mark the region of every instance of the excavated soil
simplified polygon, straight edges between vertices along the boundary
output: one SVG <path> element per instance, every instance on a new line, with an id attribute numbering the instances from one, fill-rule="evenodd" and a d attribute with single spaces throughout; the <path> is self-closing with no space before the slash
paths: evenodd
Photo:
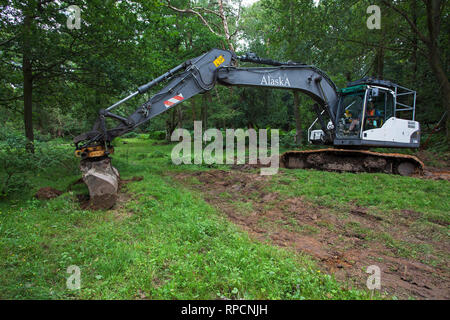
<path id="1" fill-rule="evenodd" d="M 286 198 L 276 192 L 268 192 L 267 187 L 273 177 L 260 175 L 247 170 L 245 166 L 234 166 L 235 170 L 227 171 L 219 170 L 174 174 L 174 178 L 190 188 L 201 191 L 204 195 L 205 200 L 225 214 L 232 221 L 246 231 L 255 239 L 310 255 L 318 261 L 320 267 L 351 287 L 366 288 L 366 282 L 369 274 L 365 273 L 368 266 L 377 265 L 381 270 L 382 292 L 405 299 L 412 297 L 419 299 L 450 299 L 450 281 L 448 260 L 433 266 L 420 261 L 433 261 L 437 253 L 449 253 L 450 243 L 446 241 L 434 241 L 422 233 L 416 234 L 409 232 L 409 226 L 422 216 L 421 213 L 407 210 L 399 211 L 394 217 L 380 213 L 374 214 L 365 208 L 351 205 L 345 214 L 328 207 L 314 205 L 300 197 Z M 395 240 L 433 247 L 433 253 L 427 253 L 414 259 L 402 257 L 396 248 L 385 241 L 373 239 L 363 230 L 372 230 L 377 234 L 387 233 Z M 357 225 L 362 228 L 350 228 Z"/>
<path id="2" fill-rule="evenodd" d="M 416 154 L 417 158 L 418 157 L 423 161 L 429 163 L 435 163 L 438 167 L 429 166 L 425 166 L 424 175 L 422 176 L 426 179 L 439 180 L 445 180 L 450 181 L 450 166 L 449 155 L 445 156 L 440 156 L 438 159 L 433 153 L 425 151 L 421 151 Z"/>
<path id="3" fill-rule="evenodd" d="M 426 179 L 437 180 L 445 180 L 450 181 L 450 170 L 446 168 L 442 169 L 443 168 L 435 168 L 429 167 L 431 168 L 425 168 L 423 177 Z"/>
<path id="4" fill-rule="evenodd" d="M 40 200 L 49 200 L 60 196 L 63 192 L 58 190 L 51 187 L 43 187 L 36 192 L 35 197 Z"/>

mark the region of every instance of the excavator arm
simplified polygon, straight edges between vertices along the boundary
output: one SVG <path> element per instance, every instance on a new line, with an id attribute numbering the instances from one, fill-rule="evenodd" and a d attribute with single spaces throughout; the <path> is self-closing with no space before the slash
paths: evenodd
<path id="1" fill-rule="evenodd" d="M 104 156 L 113 151 L 110 142 L 115 138 L 133 130 L 142 124 L 182 102 L 198 94 L 204 93 L 212 89 L 217 84 L 228 86 L 243 86 L 298 90 L 308 95 L 317 102 L 316 111 L 321 114 L 324 110 L 330 119 L 334 121 L 337 108 L 338 95 L 336 86 L 323 71 L 315 67 L 292 62 L 280 62 L 259 58 L 250 54 L 238 58 L 232 51 L 214 49 L 206 53 L 183 63 L 148 83 L 138 88 L 138 90 L 122 100 L 99 112 L 99 116 L 91 131 L 75 137 L 74 142 L 77 148 L 76 154 L 84 159 Z M 143 94 L 162 82 L 168 82 L 166 86 L 161 89 L 127 118 L 123 117 L 112 112 L 114 108 L 139 94 Z M 240 68 L 234 66 L 239 58 L 239 61 L 270 65 L 272 67 Z M 115 128 L 106 128 L 106 118 L 112 118 L 119 122 Z M 323 125 L 324 132 L 328 131 L 330 142 L 333 137 L 331 132 Z"/>
<path id="2" fill-rule="evenodd" d="M 333 82 L 318 68 L 311 66 L 296 64 L 273 67 L 241 68 L 229 67 L 221 68 L 218 72 L 218 83 L 225 85 L 232 86 L 262 87 L 280 89 L 297 90 L 311 97 L 319 105 L 317 106 L 326 112 L 331 121 L 334 121 L 337 109 L 338 99 L 337 89 Z"/>

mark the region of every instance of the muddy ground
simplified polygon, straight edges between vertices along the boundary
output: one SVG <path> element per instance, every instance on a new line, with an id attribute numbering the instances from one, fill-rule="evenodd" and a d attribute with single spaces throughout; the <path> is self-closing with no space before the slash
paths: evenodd
<path id="1" fill-rule="evenodd" d="M 409 226 L 422 216 L 422 213 L 406 210 L 396 212 L 392 215 L 375 214 L 365 208 L 351 205 L 346 212 L 339 212 L 332 208 L 315 205 L 300 197 L 287 198 L 275 192 L 268 192 L 266 187 L 270 182 L 271 176 L 262 176 L 243 167 L 239 168 L 229 171 L 218 170 L 175 174 L 174 177 L 189 188 L 201 191 L 204 195 L 205 200 L 225 214 L 233 222 L 249 233 L 252 238 L 310 255 L 316 260 L 323 271 L 330 273 L 350 287 L 365 288 L 368 275 L 365 271 L 369 265 L 378 265 L 381 270 L 382 292 L 404 299 L 412 297 L 416 299 L 450 299 L 450 281 L 448 261 L 441 257 L 438 264 L 433 266 L 420 261 L 434 261 L 433 254 L 448 253 L 450 249 L 450 243 L 446 241 L 434 241 L 426 234 L 409 232 Z M 366 231 L 373 230 L 374 234 L 387 234 L 395 241 L 404 241 L 419 245 L 432 246 L 434 250 L 412 259 L 403 257 L 391 242 L 375 238 Z"/>
<path id="2" fill-rule="evenodd" d="M 56 198 L 60 196 L 63 192 L 59 190 L 55 189 L 51 187 L 44 187 L 42 188 L 41 188 L 36 192 L 35 197 L 36 198 L 40 200 L 48 200 Z"/>

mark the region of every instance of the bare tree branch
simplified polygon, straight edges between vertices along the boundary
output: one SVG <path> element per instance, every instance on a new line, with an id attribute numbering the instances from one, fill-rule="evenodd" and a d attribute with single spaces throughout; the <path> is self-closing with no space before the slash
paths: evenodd
<path id="1" fill-rule="evenodd" d="M 170 0 L 167 0 L 167 7 L 175 11 L 181 13 L 195 14 L 201 21 L 210 31 L 212 33 L 217 36 L 222 37 L 224 36 L 229 49 L 235 52 L 234 46 L 231 40 L 233 36 L 230 32 L 228 24 L 228 20 L 225 12 L 223 4 L 223 0 L 218 0 L 219 11 L 215 11 L 207 8 L 197 7 L 190 8 L 186 9 L 182 9 L 175 7 L 171 4 Z M 217 32 L 210 26 L 215 24 L 207 21 L 205 17 L 199 11 L 216 15 L 221 19 L 223 28 L 223 35 Z M 218 30 L 221 28 L 216 26 Z"/>
<path id="2" fill-rule="evenodd" d="M 203 16 L 201 13 L 192 9 L 180 9 L 175 7 L 171 5 L 170 1 L 167 1 L 167 7 L 177 12 L 182 13 L 187 13 L 196 15 L 202 22 L 210 31 L 211 32 L 217 36 L 221 36 L 215 31 L 214 31 L 208 22 Z"/>
<path id="3" fill-rule="evenodd" d="M 239 4 L 237 18 L 235 24 L 235 31 L 231 34 L 231 38 L 232 38 L 238 33 L 239 29 L 239 22 L 241 18 L 241 13 L 242 3 L 240 0 Z"/>
<path id="4" fill-rule="evenodd" d="M 198 10 L 213 14 L 219 17 L 220 17 L 220 14 L 217 12 L 213 10 L 207 8 L 199 7 L 194 7 L 191 9 L 196 10 Z"/>
<path id="5" fill-rule="evenodd" d="M 227 17 L 225 16 L 223 4 L 223 0 L 218 0 L 219 6 L 219 13 L 222 20 L 223 25 L 224 29 L 225 36 L 229 47 L 232 51 L 236 51 L 234 49 L 234 47 L 231 41 L 231 37 L 228 25 Z"/>

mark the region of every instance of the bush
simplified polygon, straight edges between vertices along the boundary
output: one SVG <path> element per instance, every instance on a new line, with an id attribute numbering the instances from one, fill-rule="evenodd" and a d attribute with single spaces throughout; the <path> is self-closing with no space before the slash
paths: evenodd
<path id="1" fill-rule="evenodd" d="M 165 140 L 166 136 L 166 132 L 162 130 L 163 131 L 159 130 L 161 131 L 153 131 L 149 132 L 149 137 L 150 139 L 161 140 Z"/>
<path id="2" fill-rule="evenodd" d="M 36 165 L 32 155 L 26 151 L 26 139 L 24 136 L 14 132 L 3 127 L 0 131 L 0 168 L 1 172 L 0 179 L 1 179 L 0 186 L 0 197 L 6 197 L 11 193 L 16 192 L 29 186 L 25 178 L 24 173 L 28 171 L 36 169 Z"/>
<path id="3" fill-rule="evenodd" d="M 35 140 L 38 141 L 43 142 L 47 142 L 51 140 L 52 138 L 50 134 L 51 133 L 42 134 L 44 133 L 36 132 L 35 136 Z"/>
<path id="4" fill-rule="evenodd" d="M 131 131 L 132 132 L 129 132 L 123 135 L 122 137 L 125 138 L 135 138 L 139 135 L 135 132 Z"/>
<path id="5" fill-rule="evenodd" d="M 296 133 L 295 128 L 294 130 L 288 131 L 281 131 L 280 129 L 280 146 L 287 148 L 298 148 L 298 146 L 295 142 L 295 137 Z"/>
<path id="6" fill-rule="evenodd" d="M 23 192 L 23 190 L 30 187 L 29 179 L 26 177 L 56 165 L 62 166 L 67 169 L 72 169 L 76 168 L 76 160 L 73 154 L 67 152 L 67 148 L 61 145 L 61 141 L 43 142 L 36 141 L 34 145 L 35 152 L 31 153 L 26 150 L 27 140 L 23 134 L 7 127 L 2 127 L 0 130 L 0 197 L 7 197 L 15 193 Z"/>

